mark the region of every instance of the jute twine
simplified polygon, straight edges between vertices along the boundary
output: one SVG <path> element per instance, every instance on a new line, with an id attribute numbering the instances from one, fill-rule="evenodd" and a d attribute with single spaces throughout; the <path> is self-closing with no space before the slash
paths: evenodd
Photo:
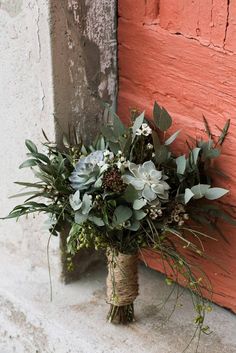
<path id="1" fill-rule="evenodd" d="M 116 255 L 111 251 L 107 252 L 108 264 L 107 289 L 107 302 L 116 306 L 123 306 L 132 304 L 138 295 L 139 286 L 138 285 L 138 255 L 127 255 L 119 253 L 120 254 Z"/>

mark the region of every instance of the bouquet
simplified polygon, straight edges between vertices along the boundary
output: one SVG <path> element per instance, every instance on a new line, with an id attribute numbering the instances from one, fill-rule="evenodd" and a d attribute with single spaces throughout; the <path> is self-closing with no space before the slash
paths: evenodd
<path id="1" fill-rule="evenodd" d="M 208 302 L 204 297 L 205 291 L 210 289 L 207 279 L 200 275 L 186 254 L 187 250 L 200 258 L 205 256 L 202 240 L 211 236 L 204 233 L 199 226 L 207 225 L 214 229 L 218 228 L 216 223 L 219 218 L 235 223 L 214 201 L 227 194 L 228 190 L 213 185 L 212 176 L 218 170 L 212 165 L 221 152 L 221 147 L 228 132 L 230 122 L 228 120 L 216 141 L 205 118 L 204 120 L 207 134 L 206 140 L 189 138 L 185 154 L 177 153 L 172 145 L 179 135 L 180 130 L 171 135 L 167 132 L 173 123 L 169 113 L 155 102 L 152 120 L 146 119 L 145 114 L 132 111 L 130 126 L 125 126 L 117 115 L 113 113 L 113 124 L 103 126 L 98 136 L 92 145 L 86 147 L 76 133 L 73 142 L 64 137 L 64 149 L 48 141 L 44 132 L 46 153 L 40 153 L 34 143 L 27 139 L 28 158 L 19 168 L 31 167 L 37 182 L 16 182 L 26 188 L 28 192 L 17 194 L 28 197 L 23 204 L 16 206 L 6 218 L 18 218 L 24 215 L 41 212 L 49 215 L 49 229 L 51 234 L 58 235 L 66 221 L 71 226 L 67 240 L 68 264 L 70 268 L 70 259 L 82 248 L 102 249 L 106 252 L 108 265 L 107 288 L 107 301 L 110 306 L 108 321 L 125 324 L 134 321 L 134 302 L 138 294 L 138 259 L 144 249 L 151 249 L 159 254 L 162 259 L 164 268 L 168 267 L 173 278 L 182 282 L 190 291 L 196 313 L 195 321 L 200 331 L 206 332 L 208 328 L 204 324 L 205 313 L 209 308 Z M 167 278 L 167 283 L 171 282 L 171 278 Z"/>

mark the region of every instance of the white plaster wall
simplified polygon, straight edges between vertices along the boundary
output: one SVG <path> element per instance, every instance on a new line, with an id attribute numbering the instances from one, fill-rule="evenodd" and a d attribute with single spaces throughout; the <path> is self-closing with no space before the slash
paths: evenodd
<path id="1" fill-rule="evenodd" d="M 20 199 L 8 199 L 8 197 L 18 191 L 19 187 L 13 184 L 14 181 L 30 180 L 32 176 L 29 170 L 19 170 L 18 167 L 25 158 L 26 149 L 24 145 L 24 139 L 31 139 L 37 143 L 44 140 L 40 129 L 43 128 L 51 139 L 54 139 L 53 99 L 50 40 L 49 29 L 49 12 L 47 0 L 0 0 L 0 184 L 1 188 L 0 207 L 0 217 L 5 216 Z M 21 256 L 24 261 L 28 261 L 29 267 L 33 268 L 39 265 L 46 266 L 46 244 L 48 236 L 47 230 L 42 231 L 43 217 L 31 219 L 21 219 L 16 224 L 15 220 L 0 221 L 0 265 L 1 263 L 1 253 L 6 250 Z M 57 241 L 53 240 L 53 244 L 56 250 Z M 52 254 L 57 251 L 52 249 Z"/>

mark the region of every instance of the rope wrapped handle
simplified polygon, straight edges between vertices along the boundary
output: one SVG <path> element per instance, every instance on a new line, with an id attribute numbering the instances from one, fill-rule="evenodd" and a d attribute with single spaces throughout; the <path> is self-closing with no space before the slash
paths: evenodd
<path id="1" fill-rule="evenodd" d="M 138 254 L 128 255 L 120 253 L 116 254 L 110 249 L 107 253 L 108 265 L 107 288 L 107 302 L 112 305 L 120 307 L 132 304 L 137 297 L 139 293 L 138 276 Z"/>

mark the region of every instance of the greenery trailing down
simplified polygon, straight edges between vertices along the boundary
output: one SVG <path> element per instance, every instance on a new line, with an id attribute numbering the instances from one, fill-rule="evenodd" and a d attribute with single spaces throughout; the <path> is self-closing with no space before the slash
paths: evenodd
<path id="1" fill-rule="evenodd" d="M 27 159 L 19 168 L 31 168 L 36 178 L 36 182 L 16 182 L 27 190 L 14 196 L 27 196 L 24 203 L 16 206 L 6 218 L 15 218 L 32 213 L 45 213 L 49 215 L 48 228 L 53 235 L 57 235 L 66 221 L 71 226 L 67 241 L 68 259 L 82 248 L 113 249 L 114 253 L 131 255 L 142 253 L 142 249 L 151 249 L 160 253 L 167 275 L 171 269 L 173 280 L 181 279 L 190 291 L 196 313 L 195 321 L 199 332 L 208 332 L 204 322 L 205 314 L 209 309 L 209 304 L 204 298 L 205 291 L 211 292 L 211 287 L 206 275 L 189 260 L 185 253 L 184 248 L 198 257 L 206 257 L 203 244 L 204 240 L 213 241 L 210 236 L 199 230 L 199 226 L 207 226 L 211 229 L 219 231 L 217 220 L 221 218 L 233 224 L 236 222 L 214 201 L 226 195 L 229 191 L 216 185 L 213 178 L 216 173 L 223 176 L 223 172 L 218 169 L 216 161 L 221 153 L 222 145 L 228 133 L 230 121 L 228 120 L 216 140 L 204 116 L 204 122 L 207 135 L 206 139 L 188 139 L 185 154 L 176 153 L 171 144 L 180 136 L 181 130 L 169 135 L 169 129 L 172 124 L 172 118 L 166 110 L 155 102 L 152 120 L 148 120 L 143 113 L 133 110 L 131 122 L 128 126 L 124 125 L 116 114 L 110 111 L 113 115 L 113 124 L 103 126 L 99 135 L 91 146 L 86 146 L 76 137 L 74 143 L 69 143 L 64 136 L 64 150 L 49 142 L 44 132 L 46 153 L 40 153 L 32 141 L 26 140 Z M 115 306 L 109 313 L 110 319 L 122 315 L 122 322 L 130 322 L 134 319 L 133 301 L 121 313 Z M 168 277 L 167 282 L 172 282 Z"/>

